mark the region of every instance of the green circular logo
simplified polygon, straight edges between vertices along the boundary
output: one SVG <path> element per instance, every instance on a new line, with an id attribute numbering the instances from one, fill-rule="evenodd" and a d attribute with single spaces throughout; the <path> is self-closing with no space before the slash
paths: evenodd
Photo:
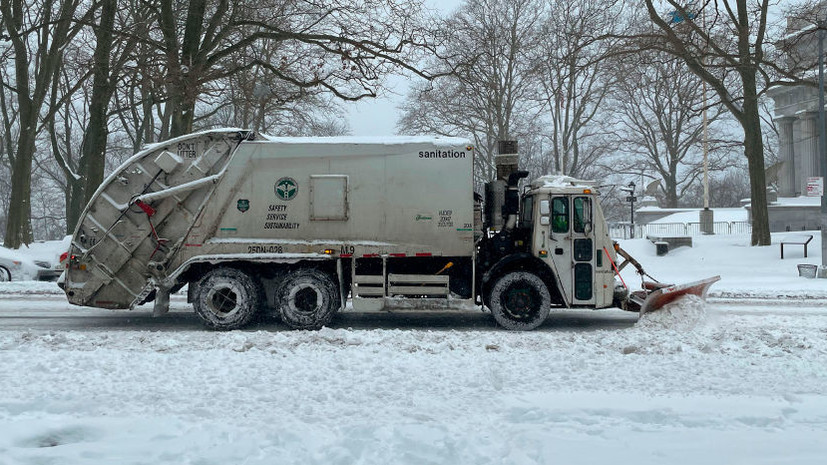
<path id="1" fill-rule="evenodd" d="M 294 199 L 298 192 L 298 185 L 296 181 L 292 178 L 288 177 L 283 177 L 276 182 L 274 188 L 276 197 L 281 200 L 288 201 Z"/>

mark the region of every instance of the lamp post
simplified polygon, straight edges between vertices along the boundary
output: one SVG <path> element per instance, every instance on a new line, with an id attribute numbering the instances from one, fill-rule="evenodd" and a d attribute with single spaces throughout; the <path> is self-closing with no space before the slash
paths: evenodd
<path id="1" fill-rule="evenodd" d="M 627 188 L 621 188 L 621 190 L 628 192 L 629 196 L 626 197 L 626 201 L 630 202 L 630 238 L 633 239 L 635 238 L 634 211 L 634 204 L 637 199 L 635 195 L 635 189 L 636 185 L 633 181 L 628 184 Z"/>

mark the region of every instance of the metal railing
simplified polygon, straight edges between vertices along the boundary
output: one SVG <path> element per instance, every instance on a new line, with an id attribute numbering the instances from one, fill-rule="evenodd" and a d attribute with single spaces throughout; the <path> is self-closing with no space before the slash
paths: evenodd
<path id="1" fill-rule="evenodd" d="M 659 236 L 663 237 L 678 236 L 695 236 L 702 235 L 700 228 L 700 222 L 689 222 L 685 223 L 661 223 L 639 224 L 634 224 L 634 238 L 644 238 L 648 236 Z M 751 234 L 751 223 L 747 221 L 734 221 L 732 222 L 713 222 L 713 229 L 715 235 Z M 610 237 L 614 239 L 630 239 L 632 236 L 632 226 L 628 223 L 608 223 Z"/>

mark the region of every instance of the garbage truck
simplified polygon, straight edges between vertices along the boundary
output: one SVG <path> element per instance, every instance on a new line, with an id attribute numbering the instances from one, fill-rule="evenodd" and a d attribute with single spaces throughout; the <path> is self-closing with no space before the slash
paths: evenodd
<path id="1" fill-rule="evenodd" d="M 610 239 L 595 183 L 559 176 L 542 176 L 527 182 L 528 172 L 519 170 L 516 142 L 502 142 L 496 160 L 496 179 L 475 190 L 474 163 L 485 163 L 467 139 L 446 137 L 340 138 L 274 138 L 239 129 L 218 129 L 186 135 L 151 146 L 128 159 L 103 182 L 84 210 L 73 235 L 61 284 L 71 304 L 114 309 L 130 309 L 154 300 L 153 314 L 160 315 L 169 311 L 170 295 L 187 285 L 187 298 L 200 320 L 209 328 L 224 330 L 241 328 L 260 317 L 272 317 L 295 329 L 323 328 L 350 301 L 353 311 L 453 310 L 475 308 L 490 311 L 498 324 L 511 330 L 530 330 L 542 324 L 550 312 L 573 308 L 620 308 L 648 312 L 687 292 L 703 296 L 715 278 L 680 286 L 654 284 L 633 293 L 615 284 L 619 269 L 629 263 L 644 269 Z"/>

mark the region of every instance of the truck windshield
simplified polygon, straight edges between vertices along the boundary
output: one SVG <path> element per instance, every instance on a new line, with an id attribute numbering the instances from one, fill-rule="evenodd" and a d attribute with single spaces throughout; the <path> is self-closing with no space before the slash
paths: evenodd
<path id="1" fill-rule="evenodd" d="M 592 221 L 591 216 L 591 199 L 587 197 L 575 197 L 573 201 L 574 219 L 574 231 L 581 233 L 585 231 L 585 224 Z"/>

